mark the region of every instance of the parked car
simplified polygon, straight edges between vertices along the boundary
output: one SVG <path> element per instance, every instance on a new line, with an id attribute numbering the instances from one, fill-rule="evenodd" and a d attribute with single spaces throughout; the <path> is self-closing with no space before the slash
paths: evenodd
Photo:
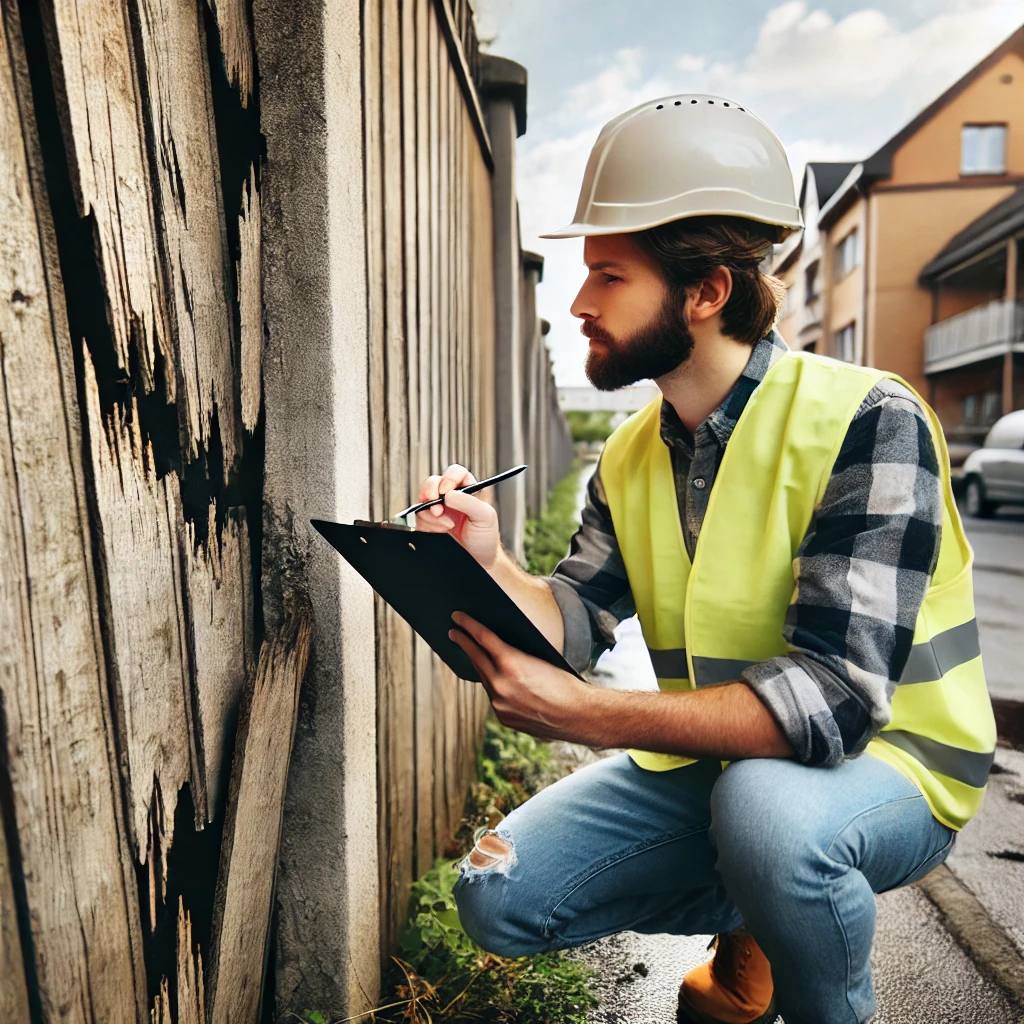
<path id="1" fill-rule="evenodd" d="M 970 453 L 963 464 L 966 510 L 969 516 L 984 518 L 991 516 L 1000 504 L 1024 504 L 1024 410 L 1018 410 L 1002 417 L 991 428 L 982 447 Z"/>

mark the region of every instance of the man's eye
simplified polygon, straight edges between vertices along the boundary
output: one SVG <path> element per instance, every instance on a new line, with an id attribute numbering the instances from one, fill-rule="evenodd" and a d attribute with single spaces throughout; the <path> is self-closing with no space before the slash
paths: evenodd
<path id="1" fill-rule="evenodd" d="M 620 278 L 614 275 L 609 274 L 605 272 L 604 276 L 606 280 L 606 283 L 610 283 L 621 280 Z"/>

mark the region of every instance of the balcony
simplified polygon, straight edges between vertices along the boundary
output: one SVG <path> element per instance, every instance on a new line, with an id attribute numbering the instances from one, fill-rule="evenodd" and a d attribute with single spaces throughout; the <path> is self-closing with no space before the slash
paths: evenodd
<path id="1" fill-rule="evenodd" d="M 930 326 L 925 333 L 925 370 L 927 374 L 944 371 L 1002 355 L 1007 352 L 1024 352 L 1024 303 L 1005 300 L 997 300 L 971 309 Z"/>

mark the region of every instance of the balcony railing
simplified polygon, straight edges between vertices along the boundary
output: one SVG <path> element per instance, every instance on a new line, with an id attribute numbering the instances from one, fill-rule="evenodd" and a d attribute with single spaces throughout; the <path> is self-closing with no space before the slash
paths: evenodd
<path id="1" fill-rule="evenodd" d="M 925 373 L 932 373 L 954 368 L 997 356 L 1009 351 L 1024 349 L 1024 304 L 1012 301 L 1003 300 L 989 302 L 932 325 L 925 331 Z"/>

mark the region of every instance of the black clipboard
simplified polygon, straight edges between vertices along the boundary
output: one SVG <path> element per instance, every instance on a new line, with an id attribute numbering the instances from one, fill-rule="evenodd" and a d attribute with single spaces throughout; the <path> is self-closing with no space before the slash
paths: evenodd
<path id="1" fill-rule="evenodd" d="M 509 645 L 580 678 L 519 607 L 476 560 L 452 536 L 382 525 L 357 523 L 351 526 L 312 518 L 311 524 L 428 644 L 458 677 L 479 683 L 480 679 L 467 656 L 448 636 L 454 611 L 462 611 L 486 626 Z"/>

